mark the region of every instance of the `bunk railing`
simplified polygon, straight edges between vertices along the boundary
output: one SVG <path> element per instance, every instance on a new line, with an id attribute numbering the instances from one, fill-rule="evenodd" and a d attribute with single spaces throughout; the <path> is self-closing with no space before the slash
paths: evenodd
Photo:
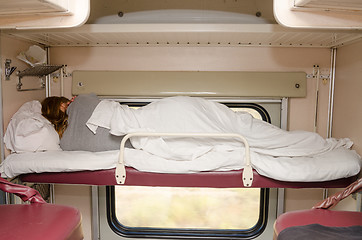
<path id="1" fill-rule="evenodd" d="M 245 150 L 245 165 L 242 176 L 242 180 L 244 187 L 251 187 L 253 180 L 253 170 L 251 165 L 250 154 L 250 148 L 248 143 L 246 139 L 242 135 L 233 133 L 160 133 L 140 132 L 132 133 L 125 135 L 120 144 L 120 149 L 119 160 L 116 166 L 115 176 L 117 184 L 124 184 L 126 180 L 126 172 L 124 160 L 125 144 L 127 140 L 133 137 L 171 137 L 180 138 L 184 137 L 197 138 L 232 138 L 240 140 L 244 144 Z"/>

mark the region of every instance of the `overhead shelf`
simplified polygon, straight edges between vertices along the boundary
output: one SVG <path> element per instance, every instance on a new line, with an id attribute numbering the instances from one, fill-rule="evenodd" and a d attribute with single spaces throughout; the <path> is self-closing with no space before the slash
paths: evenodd
<path id="1" fill-rule="evenodd" d="M 151 5 L 148 0 L 110 0 L 108 1 L 94 1 L 90 3 L 92 9 L 87 23 L 76 27 L 68 28 L 53 27 L 44 19 L 40 20 L 44 25 L 42 29 L 27 29 L 23 27 L 2 30 L 3 34 L 45 46 L 54 47 L 101 46 L 233 46 L 290 47 L 307 47 L 330 48 L 349 44 L 362 39 L 362 11 L 325 11 L 321 13 L 318 9 L 314 11 L 304 11 L 294 10 L 295 2 L 300 6 L 314 6 L 316 2 L 331 3 L 338 3 L 338 6 L 343 6 L 344 2 L 351 2 L 355 3 L 352 7 L 360 7 L 359 0 L 338 1 L 334 0 L 276 0 L 272 2 L 268 0 L 223 1 L 215 0 L 202 0 L 186 1 L 180 8 L 179 1 L 161 0 L 153 0 Z M 86 8 L 89 8 L 89 0 L 81 0 L 87 2 Z"/>
<path id="2" fill-rule="evenodd" d="M 54 72 L 65 66 L 63 65 L 45 65 L 41 64 L 43 65 L 37 65 L 33 67 L 24 70 L 17 73 L 18 79 L 17 90 L 20 91 L 27 91 L 40 90 L 44 89 L 45 85 L 45 83 L 42 78 L 41 84 L 40 82 L 41 86 L 38 88 L 30 88 L 24 89 L 22 88 L 23 84 L 21 81 L 22 78 L 28 76 L 36 76 L 40 78 L 41 78 Z"/>
<path id="3" fill-rule="evenodd" d="M 362 38 L 362 31 L 333 31 L 293 29 L 283 27 L 277 24 L 86 24 L 76 28 L 63 29 L 33 30 L 20 31 L 14 30 L 3 31 L 4 34 L 46 46 L 56 47 L 65 46 L 164 46 L 183 46 L 257 46 L 280 47 L 314 47 L 329 48 L 348 44 L 353 42 Z"/>
<path id="4" fill-rule="evenodd" d="M 19 72 L 18 72 L 17 76 L 21 78 L 25 76 L 36 76 L 40 77 L 45 76 L 54 72 L 58 70 L 64 66 L 62 65 L 39 65 L 32 67 Z"/>

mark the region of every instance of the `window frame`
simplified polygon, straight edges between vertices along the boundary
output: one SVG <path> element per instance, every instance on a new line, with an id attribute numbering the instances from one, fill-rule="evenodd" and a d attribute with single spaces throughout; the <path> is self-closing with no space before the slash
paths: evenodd
<path id="1" fill-rule="evenodd" d="M 269 114 L 266 109 L 262 106 L 258 104 L 254 103 L 234 103 L 222 102 L 222 104 L 223 104 L 230 108 L 250 108 L 257 111 L 260 115 L 263 121 L 265 121 L 269 123 L 271 123 L 271 118 Z"/>
<path id="2" fill-rule="evenodd" d="M 228 230 L 218 229 L 220 230 L 212 229 L 208 230 L 196 229 L 166 228 L 129 227 L 125 226 L 116 219 L 115 198 L 115 190 L 114 186 L 106 186 L 107 220 L 110 227 L 117 235 L 124 237 L 135 238 L 135 237 L 142 238 L 157 238 L 180 239 L 251 239 L 260 235 L 265 229 L 268 217 L 269 189 L 265 188 L 260 188 L 260 198 L 259 221 L 251 228 L 246 230 L 234 229 Z"/>

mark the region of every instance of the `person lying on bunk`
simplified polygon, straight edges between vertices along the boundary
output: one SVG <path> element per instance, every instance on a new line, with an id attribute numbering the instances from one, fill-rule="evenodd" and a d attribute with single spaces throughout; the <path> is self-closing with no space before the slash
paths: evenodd
<path id="1" fill-rule="evenodd" d="M 83 94 L 69 100 L 68 98 L 54 96 L 46 98 L 42 101 L 42 115 L 52 123 L 60 138 L 60 146 L 63 150 L 74 151 L 80 150 L 87 151 L 96 152 L 119 149 L 120 142 L 123 138 L 109 134 L 109 130 L 100 127 L 98 133 L 94 134 L 87 128 L 86 123 L 91 116 L 92 113 L 100 101 L 95 94 Z M 127 140 L 126 147 L 132 148 L 131 143 Z"/>
<path id="2" fill-rule="evenodd" d="M 93 136 L 99 134 L 96 132 L 106 132 L 102 137 L 110 135 L 121 137 L 114 140 L 114 145 L 105 149 L 100 146 L 97 151 L 102 150 L 119 149 L 119 141 L 125 134 L 135 132 L 210 133 L 236 133 L 245 137 L 249 143 L 251 150 L 257 153 L 278 157 L 287 157 L 310 156 L 321 154 L 340 147 L 349 148 L 354 144 L 347 138 L 337 140 L 333 138 L 324 139 L 316 133 L 304 131 L 286 131 L 261 120 L 255 119 L 248 113 L 233 111 L 223 104 L 196 97 L 187 97 L 183 96 L 169 97 L 155 101 L 139 109 L 134 109 L 110 100 L 99 100 L 96 95 L 79 95 L 69 107 L 67 111 L 70 117 L 68 126 L 63 122 L 66 115 L 62 110 L 63 103 L 54 106 L 57 110 L 59 119 L 53 119 L 43 113 L 49 120 L 55 122 L 54 126 L 61 131 L 65 128 L 76 127 L 78 132 L 81 127 L 83 132 L 67 134 L 68 130 L 65 131 L 60 143 L 62 150 L 80 150 L 72 148 L 74 140 L 89 142 Z M 183 160 L 193 159 L 217 147 L 226 150 L 232 150 L 241 146 L 240 142 L 221 139 L 215 147 L 215 142 L 207 139 L 180 139 L 184 141 L 167 138 L 135 138 L 130 140 L 134 148 L 145 150 L 153 154 L 168 158 Z M 46 98 L 43 102 L 43 109 L 51 109 L 50 102 Z M 94 150 L 94 143 L 89 143 L 89 149 L 79 149 L 81 150 Z M 98 137 L 96 142 L 101 144 L 108 141 Z M 77 123 L 81 117 L 81 123 L 82 127 Z"/>
<path id="3" fill-rule="evenodd" d="M 117 161 L 117 153 L 120 149 L 120 143 L 126 134 L 138 132 L 199 133 L 230 133 L 242 135 L 249 142 L 251 164 L 259 174 L 283 181 L 313 181 L 328 180 L 357 175 L 361 167 L 361 159 L 355 151 L 348 149 L 353 145 L 349 139 L 324 139 L 316 133 L 304 131 L 286 131 L 263 121 L 254 118 L 248 113 L 233 111 L 223 104 L 196 97 L 170 97 L 157 100 L 137 110 L 110 100 L 101 100 L 94 94 L 78 95 L 70 105 L 68 99 L 52 98 L 44 100 L 42 107 L 40 102 L 35 100 L 24 104 L 12 118 L 7 128 L 4 139 L 7 148 L 13 153 L 42 152 L 51 154 L 63 150 L 63 152 L 74 151 L 111 153 L 114 158 L 110 161 Z M 245 167 L 245 146 L 239 139 L 215 138 L 196 138 L 191 136 L 179 138 L 167 137 L 132 137 L 128 147 L 124 152 L 124 165 L 148 172 L 187 173 L 205 171 L 222 171 L 237 170 Z M 47 112 L 48 108 L 56 113 L 52 119 Z"/>

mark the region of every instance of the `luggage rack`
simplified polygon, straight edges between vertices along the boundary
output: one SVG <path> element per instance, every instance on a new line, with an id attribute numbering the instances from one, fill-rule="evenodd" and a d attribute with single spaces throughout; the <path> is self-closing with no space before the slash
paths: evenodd
<path id="1" fill-rule="evenodd" d="M 38 65 L 24 70 L 17 73 L 18 79 L 17 90 L 20 91 L 27 91 L 40 90 L 45 88 L 45 83 L 42 79 L 41 84 L 42 85 L 38 88 L 23 89 L 22 87 L 23 83 L 21 81 L 22 78 L 26 76 L 37 76 L 40 78 L 42 78 L 44 76 L 48 75 L 64 67 L 64 65 Z"/>

